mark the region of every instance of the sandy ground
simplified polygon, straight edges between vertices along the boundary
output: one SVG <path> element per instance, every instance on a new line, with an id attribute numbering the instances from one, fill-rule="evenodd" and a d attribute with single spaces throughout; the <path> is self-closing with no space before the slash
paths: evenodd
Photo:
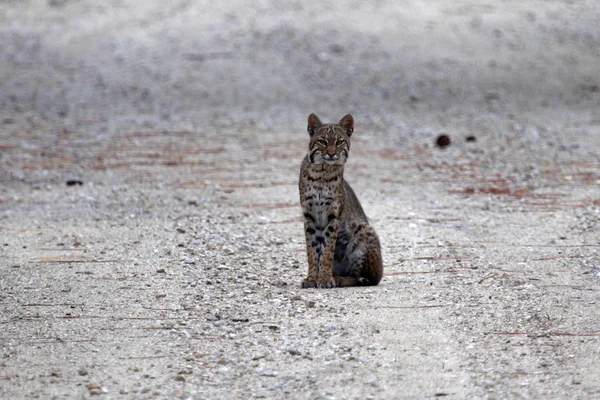
<path id="1" fill-rule="evenodd" d="M 68 0 L 0 1 L 0 398 L 296 398 L 300 399 L 487 398 L 600 399 L 600 24 L 600 4 L 595 1 L 497 1 L 241 2 L 108 0 L 101 2 Z M 386 276 L 378 287 L 304 291 L 298 286 L 306 271 L 297 187 L 298 167 L 307 147 L 306 118 L 312 111 L 333 122 L 351 111 L 357 124 L 346 177 L 356 190 L 382 241 Z M 437 149 L 434 139 L 443 132 L 453 139 L 448 149 Z"/>

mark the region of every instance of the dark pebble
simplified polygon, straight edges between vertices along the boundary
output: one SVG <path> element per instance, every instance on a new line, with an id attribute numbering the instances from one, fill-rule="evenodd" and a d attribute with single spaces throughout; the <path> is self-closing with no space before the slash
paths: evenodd
<path id="1" fill-rule="evenodd" d="M 67 180 L 66 183 L 67 186 L 74 186 L 79 185 L 79 186 L 83 185 L 83 181 L 79 180 Z"/>
<path id="2" fill-rule="evenodd" d="M 467 136 L 466 139 L 467 142 L 476 142 L 477 140 L 478 139 L 474 136 Z"/>
<path id="3" fill-rule="evenodd" d="M 439 135 L 436 141 L 436 145 L 441 148 L 444 148 L 450 145 L 451 141 L 449 136 L 445 134 L 441 134 L 443 135 Z"/>

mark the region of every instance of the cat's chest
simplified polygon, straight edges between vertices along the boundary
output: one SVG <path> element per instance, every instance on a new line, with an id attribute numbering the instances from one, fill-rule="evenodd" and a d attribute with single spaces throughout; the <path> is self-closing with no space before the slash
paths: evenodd
<path id="1" fill-rule="evenodd" d="M 307 186 L 304 192 L 303 198 L 301 199 L 303 208 L 312 209 L 318 209 L 322 208 L 325 209 L 329 208 L 336 203 L 336 199 L 340 196 L 336 192 L 335 188 L 325 185 L 312 184 Z"/>
<path id="2" fill-rule="evenodd" d="M 301 203 L 304 214 L 310 214 L 316 222 L 321 223 L 325 226 L 331 218 L 331 215 L 338 216 L 341 209 L 341 200 L 342 196 L 339 192 L 339 187 L 321 182 L 310 182 L 305 188 L 301 199 Z"/>
<path id="3" fill-rule="evenodd" d="M 306 160 L 301 169 L 299 186 L 300 190 L 300 200 L 304 215 L 309 214 L 316 221 L 325 223 L 333 217 L 337 219 L 343 206 L 342 204 L 344 196 L 343 189 L 343 170 L 334 166 L 317 166 L 307 165 Z"/>

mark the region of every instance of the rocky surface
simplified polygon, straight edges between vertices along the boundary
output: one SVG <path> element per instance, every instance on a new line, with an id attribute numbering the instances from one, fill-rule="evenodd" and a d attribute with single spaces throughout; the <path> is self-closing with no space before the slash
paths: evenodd
<path id="1" fill-rule="evenodd" d="M 330 3 L 239 2 L 173 2 L 34 0 L 0 2 L 0 318 L 0 398 L 357 398 L 592 398 L 600 396 L 600 155 L 599 6 L 594 2 L 534 1 L 508 5 L 485 1 Z M 299 289 L 306 266 L 296 178 L 306 146 L 305 118 L 312 111 L 332 121 L 351 111 L 357 124 L 346 174 L 382 240 L 386 276 L 378 287 L 323 290 Z M 450 146 L 436 146 L 440 134 L 450 137 Z"/>

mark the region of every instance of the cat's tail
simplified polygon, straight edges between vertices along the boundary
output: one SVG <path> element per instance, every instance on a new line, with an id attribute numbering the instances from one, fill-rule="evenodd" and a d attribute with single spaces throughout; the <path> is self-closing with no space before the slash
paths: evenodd
<path id="1" fill-rule="evenodd" d="M 363 277 L 339 276 L 334 276 L 335 281 L 336 283 L 336 287 L 341 287 L 364 286 L 370 286 L 378 284 L 374 283 L 368 279 Z"/>

